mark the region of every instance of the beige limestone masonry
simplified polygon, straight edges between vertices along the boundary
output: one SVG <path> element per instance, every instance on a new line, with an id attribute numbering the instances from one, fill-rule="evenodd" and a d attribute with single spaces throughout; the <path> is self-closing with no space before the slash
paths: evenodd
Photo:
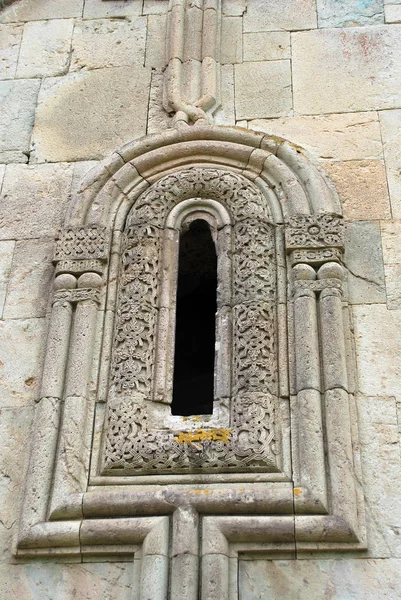
<path id="1" fill-rule="evenodd" d="M 146 16 L 112 20 L 100 19 L 85 21 L 75 24 L 72 46 L 71 66 L 70 71 L 74 71 L 131 65 L 139 65 L 143 66 L 145 55 L 146 25 Z"/>
<path id="2" fill-rule="evenodd" d="M 15 241 L 1 241 L 0 244 L 0 316 L 2 317 L 8 282 L 11 270 L 11 266 L 12 262 L 14 249 L 15 245 Z"/>
<path id="3" fill-rule="evenodd" d="M 339 2 L 336 0 L 317 0 L 318 22 L 318 27 L 350 27 L 368 25 L 382 24 L 384 20 L 382 0 L 369 0 L 366 2 L 360 2 L 360 0 L 342 0 Z"/>
<path id="4" fill-rule="evenodd" d="M 344 215 L 347 220 L 372 220 L 390 218 L 391 214 L 384 161 L 380 160 L 370 160 L 360 161 L 353 160 L 341 162 L 325 162 L 324 167 L 334 183 L 342 201 Z"/>
<path id="5" fill-rule="evenodd" d="M 359 387 L 360 392 L 367 396 L 383 395 L 388 396 L 396 396 L 401 394 L 401 365 L 399 359 L 401 348 L 400 336 L 395 334 L 400 330 L 401 322 L 401 310 L 389 310 L 385 304 L 353 306 L 353 308 L 358 369 Z"/>
<path id="6" fill-rule="evenodd" d="M 240 562 L 240 575 L 241 585 L 240 600 L 263 600 L 267 598 L 271 600 L 280 600 L 287 599 L 305 600 L 331 598 L 335 600 L 377 600 L 382 597 L 388 600 L 397 600 L 401 593 L 401 586 L 398 575 L 400 567 L 400 560 L 395 559 L 383 560 L 361 560 L 355 559 L 341 560 L 288 560 L 284 559 L 279 561 L 248 560 Z"/>
<path id="7" fill-rule="evenodd" d="M 20 239 L 44 237 L 53 238 L 61 224 L 70 190 L 73 170 L 73 165 L 67 164 L 46 164 L 42 165 L 7 165 L 1 193 L 0 212 L 0 239 Z"/>
<path id="8" fill-rule="evenodd" d="M 8 162 L 7 153 L 13 158 L 16 152 L 21 155 L 29 150 L 29 144 L 34 118 L 37 97 L 41 81 L 35 80 L 0 81 L 0 112 L 2 116 L 0 123 L 0 152 L 6 156 L 4 162 Z"/>
<path id="9" fill-rule="evenodd" d="M 115 148 L 135 137 L 140 137 L 146 133 L 146 122 L 150 80 L 150 69 L 137 66 L 101 69 L 73 74 L 63 78 L 52 78 L 44 80 L 39 96 L 32 139 L 34 162 L 52 161 L 50 162 L 96 159 L 103 157 Z"/>
<path id="10" fill-rule="evenodd" d="M 0 64 L 0 79 L 2 80 L 14 78 L 17 66 L 18 58 L 22 35 L 23 27 L 21 24 L 0 24 L 0 53 L 1 57 Z"/>
<path id="11" fill-rule="evenodd" d="M 35 2 L 28 1 L 23 1 L 15 2 L 10 6 L 4 9 L 0 14 L 0 22 L 8 23 L 9 22 L 20 22 L 53 19 L 60 19 L 76 17 L 81 17 L 85 0 L 35 0 Z"/>
<path id="12" fill-rule="evenodd" d="M 37 399 L 41 372 L 46 329 L 45 319 L 12 319 L 0 321 L 0 380 L 1 386 L 0 407 L 21 407 L 32 404 Z"/>
<path id="13" fill-rule="evenodd" d="M 386 167 L 392 214 L 393 218 L 401 218 L 401 173 L 400 169 L 401 157 L 401 109 L 396 110 L 386 111 L 380 111 L 380 120 L 383 139 L 383 145 Z"/>
<path id="14" fill-rule="evenodd" d="M 397 25 L 386 26 L 337 28 L 295 33 L 292 36 L 292 53 L 294 97 L 294 109 L 296 113 L 311 114 L 338 112 L 351 112 L 395 108 L 401 104 L 401 73 L 398 67 L 401 59 L 401 27 Z M 309 78 L 313 72 L 313 86 Z"/>
<path id="15" fill-rule="evenodd" d="M 280 116 L 288 114 L 292 107 L 290 61 L 286 60 L 266 62 L 250 62 L 235 65 L 235 105 L 236 119 L 249 119 Z"/>
<path id="16" fill-rule="evenodd" d="M 3 319 L 41 317 L 45 316 L 48 308 L 53 274 L 52 260 L 54 247 L 54 240 L 33 239 L 16 242 L 13 256 L 12 271 L 7 288 L 6 300 L 3 315 Z"/>
<path id="17" fill-rule="evenodd" d="M 401 222 L 399 221 L 381 221 L 381 227 L 383 251 L 387 299 L 387 305 L 389 309 L 401 309 Z"/>
<path id="18" fill-rule="evenodd" d="M 70 62 L 70 54 L 71 40 L 73 29 L 73 19 L 55 19 L 47 21 L 38 21 L 27 23 L 24 27 L 24 31 L 18 61 L 17 78 L 31 78 L 38 77 L 57 76 L 65 74 L 68 70 Z"/>
<path id="19" fill-rule="evenodd" d="M 297 30 L 310 29 L 316 27 L 316 8 L 314 0 L 282 0 L 280 3 L 275 0 L 251 0 L 247 6 L 247 10 L 244 16 L 244 32 L 276 31 L 277 30 Z"/>
<path id="20" fill-rule="evenodd" d="M 368 112 L 364 113 L 348 113 L 313 116 L 296 116 L 276 119 L 262 120 L 253 120 L 249 122 L 249 127 L 255 130 L 290 139 L 292 143 L 297 144 L 308 151 L 314 159 L 329 159 L 343 161 L 361 159 L 382 158 L 383 151 L 379 119 L 376 112 Z"/>
<path id="21" fill-rule="evenodd" d="M 299 167 L 296 178 L 284 167 L 268 189 L 304 204 L 311 171 L 302 177 L 305 154 L 327 171 L 338 191 L 346 217 L 345 238 L 346 292 L 351 305 L 350 357 L 355 336 L 356 392 L 350 407 L 359 515 L 366 511 L 367 550 L 321 553 L 321 540 L 309 546 L 298 543 L 298 561 L 294 557 L 294 518 L 286 514 L 267 525 L 256 515 L 232 516 L 228 537 L 216 526 L 209 538 L 205 527 L 201 554 L 212 548 L 215 553 L 204 559 L 204 600 L 399 600 L 401 556 L 400 450 L 401 378 L 400 364 L 401 296 L 401 0 L 222 0 L 222 45 L 213 49 L 221 54 L 221 105 L 214 117 L 215 124 L 242 127 L 289 139 L 290 146 L 240 130 L 239 136 L 254 135 L 255 150 L 249 151 L 250 178 L 258 178 L 263 160 L 258 145 L 268 144 L 275 154 L 267 160 L 276 167 L 285 151 Z M 0 598 L 28 600 L 165 600 L 164 577 L 147 568 L 163 562 L 156 545 L 143 562 L 125 554 L 110 556 L 100 544 L 89 558 L 84 545 L 73 557 L 37 559 L 26 563 L 12 556 L 20 512 L 31 431 L 47 432 L 48 417 L 30 431 L 33 405 L 38 398 L 49 319 L 50 284 L 55 271 L 51 261 L 54 237 L 85 177 L 87 186 L 94 166 L 99 174 L 98 160 L 142 135 L 164 132 L 164 141 L 173 139 L 173 116 L 162 109 L 168 0 L 16 0 L 0 14 L 0 441 Z M 174 600 L 196 600 L 198 528 L 191 528 L 191 513 L 181 520 L 169 513 L 172 538 Z M 71 398 L 63 406 L 64 416 L 74 427 L 61 436 L 59 470 L 49 476 L 61 490 L 52 505 L 60 501 L 64 489 L 78 489 L 84 461 L 77 450 L 83 443 L 78 430 L 86 417 L 82 409 L 86 398 Z M 334 478 L 351 456 L 336 421 L 329 416 L 326 442 L 341 449 L 343 460 L 332 468 Z M 148 174 L 171 155 L 173 168 L 190 159 L 186 154 L 177 159 L 168 143 L 155 152 L 158 163 L 140 160 L 137 168 Z M 324 316 L 339 306 L 336 288 L 314 305 L 304 288 L 306 306 Z M 277 548 L 269 536 L 281 531 L 288 516 L 292 524 L 288 545 L 272 557 Z M 308 403 L 321 407 L 316 390 L 302 390 L 292 407 L 301 412 Z M 217 153 L 214 140 L 199 153 L 200 160 L 226 161 L 227 147 Z M 145 509 L 150 511 L 162 495 L 172 512 L 173 490 L 165 481 Z M 315 468 L 312 458 L 320 452 L 316 435 L 306 446 L 307 459 L 300 466 L 306 470 Z M 333 330 L 326 328 L 324 361 L 342 363 L 333 353 Z M 119 519 L 105 519 L 104 537 L 129 535 L 127 517 L 119 534 L 112 527 Z M 81 540 L 90 539 L 99 519 L 95 515 L 83 524 Z M 344 395 L 330 391 L 326 396 L 325 412 L 339 406 Z M 299 351 L 296 361 L 311 360 L 317 373 L 321 366 L 314 353 Z M 141 588 L 138 573 L 141 565 L 147 582 L 157 593 L 146 594 Z M 133 169 L 127 165 L 119 183 L 130 188 Z M 125 149 L 125 160 L 154 138 Z M 293 431 L 294 471 L 299 470 L 297 440 Z M 288 413 L 283 411 L 284 441 L 289 439 Z M 95 429 L 102 431 L 103 406 L 99 406 Z M 237 153 L 230 168 L 247 168 Z M 110 185 L 102 196 L 110 202 L 117 189 Z M 330 285 L 329 278 L 305 282 L 311 286 Z M 303 334 L 313 320 L 300 313 Z M 229 594 L 219 590 L 230 572 Z M 120 160 L 116 153 L 106 166 L 111 171 Z M 317 193 L 322 211 L 327 209 L 327 197 Z M 240 580 L 236 581 L 237 549 L 240 553 Z M 351 496 L 348 489 L 340 494 L 344 507 Z M 250 510 L 249 496 L 236 504 Z M 82 498 L 70 509 L 81 514 Z M 218 4 L 208 0 L 209 17 Z M 111 502 L 101 510 L 114 511 L 117 503 Z M 83 353 L 73 365 L 78 375 Z M 180 125 L 187 136 L 196 129 Z M 228 505 L 220 500 L 219 509 L 226 513 Z M 49 523 L 68 527 L 68 520 Z M 53 452 L 47 444 L 42 459 Z M 306 424 L 308 435 L 317 429 Z M 121 507 L 124 517 L 131 507 Z M 306 149 L 298 155 L 296 145 Z M 90 497 L 84 509 L 91 510 Z"/>
<path id="22" fill-rule="evenodd" d="M 245 33 L 243 36 L 243 61 L 249 61 L 278 60 L 283 59 L 290 58 L 290 32 L 267 32 Z"/>

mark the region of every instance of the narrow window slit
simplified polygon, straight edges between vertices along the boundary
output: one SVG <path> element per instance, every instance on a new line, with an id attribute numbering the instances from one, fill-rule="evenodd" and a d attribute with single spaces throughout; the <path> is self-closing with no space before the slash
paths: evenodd
<path id="1" fill-rule="evenodd" d="M 184 416 L 213 413 L 215 344 L 215 326 L 217 283 L 217 260 L 216 249 L 208 223 L 202 219 L 196 219 L 190 223 L 189 227 L 181 233 L 180 240 L 177 289 L 175 345 L 172 414 Z"/>

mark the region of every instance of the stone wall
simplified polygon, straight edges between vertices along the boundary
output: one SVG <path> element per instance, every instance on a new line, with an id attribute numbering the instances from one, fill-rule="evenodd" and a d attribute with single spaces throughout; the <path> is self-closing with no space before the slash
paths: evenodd
<path id="1" fill-rule="evenodd" d="M 398 599 L 401 595 L 401 508 L 398 491 L 400 467 L 401 345 L 401 105 L 401 0 L 223 0 L 221 72 L 223 105 L 214 118 L 217 125 L 236 125 L 290 139 L 326 170 L 338 190 L 346 221 L 346 259 L 357 363 L 356 403 L 361 457 L 360 471 L 366 509 L 368 551 L 351 555 L 302 555 L 299 560 L 244 556 L 240 564 L 240 600 L 275 599 Z M 0 423 L 2 447 L 0 455 L 0 597 L 49 600 L 92 599 L 128 600 L 134 599 L 132 562 L 74 564 L 66 560 L 22 563 L 12 556 L 28 453 L 31 419 L 40 379 L 52 275 L 53 240 L 80 179 L 97 161 L 128 141 L 170 127 L 171 119 L 162 109 L 162 86 L 167 0 L 19 0 L 0 11 L 0 330 Z"/>

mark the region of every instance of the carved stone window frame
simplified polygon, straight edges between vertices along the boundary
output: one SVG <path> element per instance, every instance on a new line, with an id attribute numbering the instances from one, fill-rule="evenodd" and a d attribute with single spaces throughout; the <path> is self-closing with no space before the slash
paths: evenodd
<path id="1" fill-rule="evenodd" d="M 89 173 L 75 198 L 58 241 L 55 258 L 55 290 L 49 329 L 41 392 L 35 412 L 32 447 L 16 552 L 19 557 L 54 556 L 141 556 L 142 574 L 139 598 L 166 599 L 169 588 L 176 598 L 198 598 L 198 566 L 204 573 L 215 564 L 217 587 L 210 590 L 205 576 L 201 592 L 202 600 L 235 599 L 235 585 L 229 585 L 229 563 L 245 550 L 276 552 L 358 551 L 366 548 L 363 503 L 359 484 L 356 419 L 354 402 L 352 344 L 343 287 L 344 276 L 341 205 L 326 177 L 289 143 L 254 131 L 198 124 L 129 143 Z M 270 473 L 196 474 L 113 476 L 100 473 L 96 448 L 100 448 L 107 397 L 115 314 L 114 309 L 121 242 L 128 213 L 137 200 L 167 175 L 192 168 L 226 170 L 250 181 L 265 199 L 277 232 L 277 285 L 281 292 L 277 304 L 279 339 L 278 351 L 280 412 L 283 452 L 282 481 L 272 480 Z M 193 562 L 190 572 L 181 568 L 184 555 Z M 204 539 L 199 547 L 200 528 Z"/>

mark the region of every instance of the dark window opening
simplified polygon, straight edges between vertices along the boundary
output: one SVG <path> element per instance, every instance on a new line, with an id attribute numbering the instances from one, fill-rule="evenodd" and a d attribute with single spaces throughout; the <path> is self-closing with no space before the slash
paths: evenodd
<path id="1" fill-rule="evenodd" d="M 177 289 L 175 345 L 172 415 L 213 414 L 214 384 L 215 336 L 215 325 L 217 282 L 217 259 L 215 246 L 208 223 L 204 220 L 198 219 L 192 222 L 187 230 L 181 234 L 180 241 Z"/>

